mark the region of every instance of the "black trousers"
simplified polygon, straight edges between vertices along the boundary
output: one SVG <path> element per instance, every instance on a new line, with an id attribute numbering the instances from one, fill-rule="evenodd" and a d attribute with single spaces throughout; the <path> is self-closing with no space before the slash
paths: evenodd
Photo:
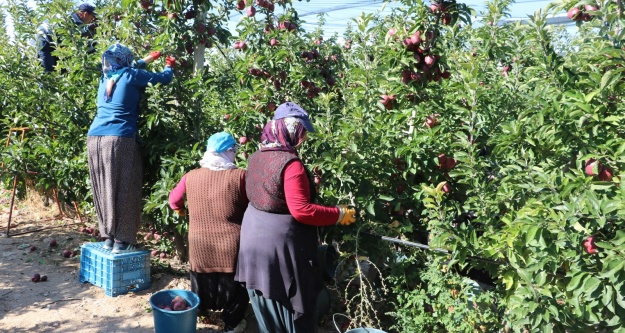
<path id="1" fill-rule="evenodd" d="M 223 310 L 222 315 L 226 331 L 234 329 L 245 316 L 246 310 L 249 303 L 249 297 L 245 288 L 238 282 L 234 281 L 234 273 L 197 273 L 192 271 L 190 275 L 191 285 L 191 290 L 199 296 L 200 300 L 198 311 L 201 315 L 209 310 Z"/>
<path id="2" fill-rule="evenodd" d="M 293 311 L 288 309 L 279 302 L 263 297 L 261 292 L 253 289 L 247 289 L 248 294 L 253 308 L 260 333 L 317 333 L 317 326 L 316 313 L 310 313 L 302 315 L 295 321 Z"/>

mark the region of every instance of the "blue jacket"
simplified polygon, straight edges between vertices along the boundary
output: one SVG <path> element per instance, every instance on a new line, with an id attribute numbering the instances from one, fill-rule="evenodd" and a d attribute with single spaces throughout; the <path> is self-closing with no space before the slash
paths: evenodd
<path id="1" fill-rule="evenodd" d="M 119 78 L 114 87 L 110 101 L 106 102 L 106 81 L 103 75 L 100 80 L 97 97 L 97 114 L 92 123 L 87 136 L 114 136 L 134 138 L 138 138 L 138 128 L 137 123 L 140 112 L 139 105 L 144 88 L 151 84 L 169 84 L 173 78 L 173 70 L 169 67 L 165 67 L 162 73 L 157 73 L 135 68 L 128 68 Z"/>

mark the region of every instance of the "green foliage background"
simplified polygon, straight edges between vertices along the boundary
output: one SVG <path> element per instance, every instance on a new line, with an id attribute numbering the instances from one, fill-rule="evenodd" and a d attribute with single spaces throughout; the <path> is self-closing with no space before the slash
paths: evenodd
<path id="1" fill-rule="evenodd" d="M 72 34 L 67 16 L 75 5 L 69 0 L 39 1 L 36 11 L 12 0 L 4 7 L 14 19 L 15 35 L 11 40 L 4 29 L 0 31 L 0 116 L 3 136 L 13 127 L 35 128 L 22 143 L 13 133 L 13 144 L 1 148 L 2 180 L 9 187 L 15 174 L 23 178 L 27 170 L 40 172 L 36 182 L 43 188 L 57 187 L 64 201 L 79 201 L 83 210 L 93 218 L 85 151 L 86 132 L 95 113 L 95 95 L 100 74 L 99 54 L 116 40 L 133 48 L 139 58 L 154 49 L 179 57 L 173 84 L 148 88 L 142 101 L 141 136 L 144 159 L 145 221 L 158 230 L 185 233 L 187 221 L 172 214 L 167 205 L 167 195 L 184 173 L 197 166 L 207 136 L 220 129 L 252 140 L 240 150 L 239 163 L 245 167 L 245 157 L 256 149 L 262 126 L 271 116 L 268 106 L 290 100 L 310 111 L 317 130 L 301 150 L 302 159 L 321 176 L 320 196 L 323 204 L 350 203 L 359 209 L 359 221 L 354 227 L 324 229 L 323 240 L 338 243 L 344 261 L 358 268 L 338 278 L 352 326 L 370 325 L 397 332 L 496 332 L 507 329 L 517 332 L 564 332 L 625 331 L 624 188 L 619 178 L 625 161 L 623 78 L 622 19 L 614 2 L 603 1 L 589 22 L 578 21 L 579 33 L 574 36 L 546 23 L 547 15 L 592 2 L 557 2 L 520 23 L 471 25 L 472 10 L 460 3 L 449 5 L 454 24 L 444 26 L 426 2 L 407 0 L 389 15 L 364 14 L 352 20 L 345 35 L 322 40 L 322 28 L 304 32 L 289 0 L 278 2 L 274 14 L 260 8 L 254 18 L 242 18 L 235 33 L 227 30 L 227 20 L 236 10 L 234 1 L 156 1 L 145 11 L 139 1 L 98 1 L 97 53 L 86 54 L 87 41 Z M 448 80 L 402 84 L 402 71 L 413 67 L 414 57 L 400 42 L 416 31 L 436 31 L 430 52 L 440 55 L 441 69 L 452 73 Z M 60 59 L 59 70 L 44 76 L 32 45 L 36 26 L 46 17 L 52 21 L 63 38 L 57 52 Z M 443 255 L 375 240 L 374 234 L 425 243 L 452 253 Z M 585 160 L 595 158 L 616 175 L 609 182 L 584 174 Z M 505 16 L 511 1 L 490 0 L 482 22 L 498 22 Z M 195 28 L 202 19 L 184 19 L 184 13 L 206 11 L 205 26 L 216 28 L 214 36 Z M 202 45 L 208 46 L 205 67 L 194 71 L 194 55 Z M 451 171 L 442 170 L 438 164 L 439 153 L 455 158 L 459 164 Z M 590 235 L 597 237 L 598 254 L 584 253 L 582 243 Z M 359 269 L 364 262 L 375 264 L 380 273 L 376 278 Z M 431 114 L 438 114 L 441 125 L 430 129 L 422 124 Z M 395 104 L 389 111 L 380 102 L 380 95 L 395 95 Z M 277 29 L 284 20 L 298 24 L 295 32 Z M 312 94 L 300 82 L 311 82 L 320 89 Z M 231 47 L 234 41 L 246 41 L 244 52 Z M 315 50 L 320 56 L 309 60 L 301 54 Z M 398 39 L 386 33 L 392 27 L 397 30 Z M 164 65 L 161 59 L 150 67 L 157 70 Z M 260 69 L 261 76 L 250 75 L 251 68 Z M 272 48 L 268 42 L 274 37 L 280 43 Z M 452 186 L 449 194 L 443 191 L 444 182 Z M 179 13 L 173 20 L 161 13 Z M 481 282 L 477 287 L 465 275 Z M 276 30 L 264 31 L 270 23 Z"/>

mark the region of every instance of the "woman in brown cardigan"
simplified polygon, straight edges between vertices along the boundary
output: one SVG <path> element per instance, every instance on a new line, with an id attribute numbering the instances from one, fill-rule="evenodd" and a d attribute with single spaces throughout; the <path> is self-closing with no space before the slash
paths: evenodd
<path id="1" fill-rule="evenodd" d="M 191 288 L 200 297 L 199 314 L 203 315 L 209 310 L 223 310 L 222 318 L 225 324 L 225 331 L 239 333 L 244 331 L 245 325 L 244 318 L 249 299 L 246 289 L 233 280 L 237 262 L 241 224 L 248 201 L 245 190 L 245 170 L 237 168 L 234 163 L 237 147 L 232 136 L 224 131 L 211 136 L 207 142 L 207 150 L 200 162 L 201 167 L 185 174 L 169 196 L 170 207 L 180 215 L 185 216 L 184 197 L 186 191 L 189 215 L 189 252 Z"/>

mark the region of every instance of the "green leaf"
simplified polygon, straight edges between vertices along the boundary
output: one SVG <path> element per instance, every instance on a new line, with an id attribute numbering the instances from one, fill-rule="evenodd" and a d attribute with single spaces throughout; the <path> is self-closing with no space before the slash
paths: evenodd
<path id="1" fill-rule="evenodd" d="M 572 291 L 578 288 L 583 278 L 588 274 L 584 272 L 580 272 L 580 273 L 572 277 L 568 284 L 567 285 L 566 290 L 568 291 Z"/>
<path id="2" fill-rule="evenodd" d="M 593 276 L 592 276 L 585 280 L 583 285 L 581 289 L 587 294 L 591 294 L 593 292 L 598 288 L 601 283 L 601 281 L 595 277 Z"/>
<path id="3" fill-rule="evenodd" d="M 546 281 L 547 275 L 545 271 L 540 271 L 535 277 L 535 282 L 538 286 L 542 286 L 544 285 Z"/>
<path id="4" fill-rule="evenodd" d="M 379 198 L 380 200 L 389 201 L 393 201 L 394 199 L 393 197 L 386 195 L 380 195 Z"/>
<path id="5" fill-rule="evenodd" d="M 375 204 L 372 200 L 366 207 L 366 211 L 373 216 L 375 216 L 375 211 L 374 206 L 375 208 Z"/>
<path id="6" fill-rule="evenodd" d="M 528 230 L 527 231 L 525 239 L 527 243 L 528 243 L 533 240 L 539 228 L 538 226 L 530 226 Z"/>
<path id="7" fill-rule="evenodd" d="M 596 90 L 586 95 L 585 98 L 586 103 L 588 103 L 593 99 L 596 94 L 600 92 L 600 90 Z M 603 89 L 603 86 L 600 88 Z"/>
<path id="8" fill-rule="evenodd" d="M 614 259 L 607 261 L 606 259 L 603 271 L 598 275 L 602 278 L 606 278 L 612 280 L 618 272 L 623 270 L 623 268 L 625 265 L 625 260 L 624 262 L 622 258 L 612 258 Z"/>
<path id="9" fill-rule="evenodd" d="M 506 290 L 510 290 L 514 285 L 514 273 L 511 271 L 507 271 L 502 278 L 503 284 L 504 282 L 505 288 Z"/>

